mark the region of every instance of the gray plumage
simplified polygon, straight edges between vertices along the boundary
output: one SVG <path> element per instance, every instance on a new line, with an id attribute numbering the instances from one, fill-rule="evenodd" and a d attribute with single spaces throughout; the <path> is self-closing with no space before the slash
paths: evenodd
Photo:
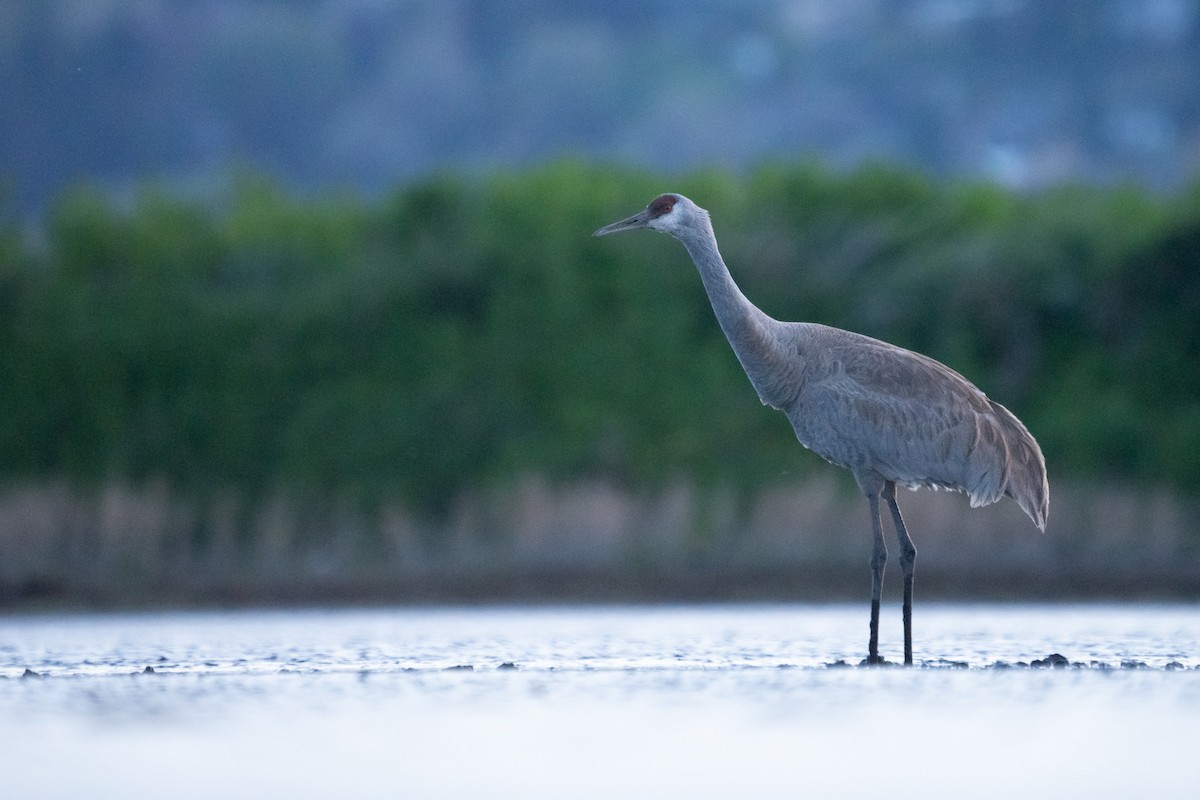
<path id="1" fill-rule="evenodd" d="M 814 323 L 781 322 L 766 315 L 743 296 L 720 255 L 708 213 L 680 194 L 663 194 L 636 215 L 595 231 L 597 236 L 644 227 L 667 233 L 681 242 L 694 260 L 720 325 L 762 402 L 785 413 L 802 445 L 853 474 L 870 505 L 874 542 L 872 564 L 872 614 L 867 663 L 882 663 L 877 653 L 879 600 L 886 554 L 881 527 L 879 500 L 887 502 L 898 535 L 904 580 L 905 663 L 912 663 L 911 628 L 912 576 L 916 553 L 895 500 L 895 486 L 942 488 L 966 493 L 973 507 L 991 504 L 1006 496 L 1013 498 L 1041 530 L 1046 526 L 1049 493 L 1044 460 L 1037 442 L 1018 419 L 953 370 L 929 357 L 859 334 Z"/>

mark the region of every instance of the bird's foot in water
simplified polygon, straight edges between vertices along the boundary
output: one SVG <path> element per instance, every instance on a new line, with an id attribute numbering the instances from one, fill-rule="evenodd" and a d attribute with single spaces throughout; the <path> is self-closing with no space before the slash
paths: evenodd
<path id="1" fill-rule="evenodd" d="M 896 662 L 889 662 L 881 656 L 875 655 L 877 656 L 869 656 L 865 658 L 860 662 L 859 666 L 897 666 Z"/>

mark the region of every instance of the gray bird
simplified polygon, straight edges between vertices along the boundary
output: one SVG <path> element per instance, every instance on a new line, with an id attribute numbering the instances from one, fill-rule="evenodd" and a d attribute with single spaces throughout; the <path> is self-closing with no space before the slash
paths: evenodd
<path id="1" fill-rule="evenodd" d="M 916 552 L 896 502 L 896 486 L 941 488 L 964 492 L 974 508 L 1011 496 L 1042 531 L 1048 516 L 1049 489 L 1043 455 L 1033 436 L 1010 411 L 990 399 L 962 375 L 931 358 L 869 337 L 820 324 L 777 321 L 758 309 L 740 292 L 720 254 L 708 213 L 683 195 L 668 193 L 655 198 L 642 212 L 597 230 L 595 236 L 645 228 L 667 233 L 682 243 L 694 261 L 720 325 L 763 404 L 784 412 L 802 445 L 831 462 L 850 471 L 869 502 L 873 533 L 871 617 L 867 664 L 883 663 L 878 653 L 878 628 L 881 590 L 887 551 L 880 518 L 880 499 L 888 504 L 900 546 L 899 562 L 904 575 L 903 612 L 905 664 L 912 664 L 911 610 Z"/>

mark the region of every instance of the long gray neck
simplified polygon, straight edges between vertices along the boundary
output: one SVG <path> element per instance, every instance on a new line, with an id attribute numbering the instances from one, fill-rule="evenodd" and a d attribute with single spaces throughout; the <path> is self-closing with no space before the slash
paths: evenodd
<path id="1" fill-rule="evenodd" d="M 696 224 L 676 231 L 675 235 L 688 251 L 696 265 L 718 321 L 739 360 L 764 404 L 783 409 L 795 396 L 797 388 L 794 384 L 794 359 L 788 357 L 783 348 L 783 324 L 768 316 L 747 299 L 733 279 L 719 252 L 708 218 L 701 218 Z"/>

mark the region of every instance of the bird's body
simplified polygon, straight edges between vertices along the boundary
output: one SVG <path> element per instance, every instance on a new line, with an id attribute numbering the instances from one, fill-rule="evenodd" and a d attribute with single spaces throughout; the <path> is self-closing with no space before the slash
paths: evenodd
<path id="1" fill-rule="evenodd" d="M 1036 445 L 1022 424 L 1007 409 L 993 402 L 966 379 L 933 359 L 862 335 L 820 325 L 783 324 L 789 338 L 794 338 L 798 361 L 802 360 L 796 397 L 780 409 L 786 414 L 802 444 L 830 462 L 851 471 L 857 478 L 875 476 L 908 488 L 930 487 L 963 491 L 975 507 L 994 503 L 1007 494 L 1015 498 L 1039 526 L 1044 526 L 1048 496 L 1043 490 L 1044 471 Z M 1024 477 L 1033 475 L 1033 485 L 1021 485 Z"/>
<path id="2" fill-rule="evenodd" d="M 879 596 L 886 556 L 877 503 L 882 498 L 889 506 L 901 545 L 900 562 L 905 574 L 905 661 L 911 663 L 911 606 L 913 566 L 916 554 L 895 501 L 895 486 L 943 488 L 967 493 L 973 508 L 1011 496 L 1042 530 L 1048 515 L 1048 484 L 1041 450 L 1022 423 L 1004 407 L 993 402 L 964 377 L 934 359 L 866 336 L 814 323 L 776 321 L 760 310 L 741 293 L 720 256 L 707 212 L 679 194 L 663 194 L 641 213 L 596 231 L 596 236 L 645 227 L 668 233 L 684 244 L 696 265 L 720 325 L 762 402 L 785 413 L 801 443 L 828 461 L 849 470 L 870 502 L 874 535 L 872 613 L 868 661 L 876 664 Z"/>

